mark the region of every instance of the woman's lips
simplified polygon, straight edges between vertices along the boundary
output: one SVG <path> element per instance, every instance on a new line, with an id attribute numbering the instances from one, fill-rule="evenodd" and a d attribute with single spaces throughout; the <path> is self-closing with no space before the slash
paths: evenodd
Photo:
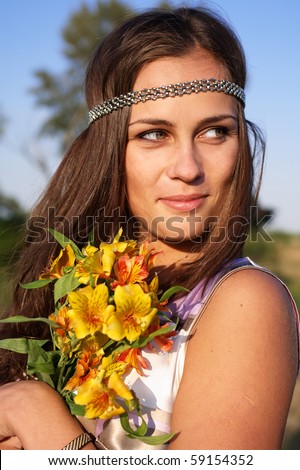
<path id="1" fill-rule="evenodd" d="M 184 212 L 199 208 L 204 202 L 207 195 L 202 195 L 196 194 L 198 195 L 177 195 L 165 197 L 160 199 L 164 204 L 173 209 Z"/>

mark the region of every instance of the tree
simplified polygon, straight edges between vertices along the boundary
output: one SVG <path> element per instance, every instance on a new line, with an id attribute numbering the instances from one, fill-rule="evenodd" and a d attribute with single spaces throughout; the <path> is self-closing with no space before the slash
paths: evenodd
<path id="1" fill-rule="evenodd" d="M 8 196 L 4 194 L 0 191 L 0 221 L 16 222 L 16 224 L 21 224 L 25 222 L 26 215 L 25 211 L 20 204 L 14 197 Z"/>
<path id="2" fill-rule="evenodd" d="M 3 135 L 5 130 L 6 120 L 5 116 L 0 112 L 0 139 Z"/>
<path id="3" fill-rule="evenodd" d="M 12 297 L 13 287 L 13 282 L 14 264 L 17 260 L 20 254 L 23 244 L 25 222 L 27 214 L 15 198 L 7 196 L 0 191 L 0 235 L 1 239 L 0 248 L 0 315 L 9 305 Z"/>
<path id="4" fill-rule="evenodd" d="M 124 4 L 117 0 L 109 0 L 108 2 L 98 1 L 93 7 L 82 4 L 78 11 L 73 14 L 62 31 L 63 47 L 63 53 L 67 61 L 66 70 L 60 74 L 55 74 L 47 70 L 39 70 L 34 73 L 39 84 L 30 90 L 35 96 L 37 104 L 48 108 L 50 112 L 40 131 L 40 135 L 54 135 L 61 138 L 63 150 L 64 150 L 87 124 L 87 110 L 84 103 L 82 89 L 84 74 L 88 60 L 97 42 L 106 35 L 121 21 L 132 14 L 132 10 Z"/>
<path id="5" fill-rule="evenodd" d="M 61 139 L 62 149 L 65 150 L 76 136 L 85 128 L 88 122 L 87 116 L 88 111 L 84 102 L 82 89 L 86 65 L 97 43 L 105 36 L 118 24 L 126 18 L 130 17 L 134 12 L 129 6 L 118 0 L 98 0 L 93 7 L 83 4 L 70 18 L 62 31 L 63 49 L 63 54 L 67 62 L 66 70 L 60 74 L 56 74 L 42 68 L 34 73 L 38 84 L 30 90 L 35 97 L 37 105 L 48 108 L 49 116 L 45 121 L 40 130 L 40 136 L 54 136 Z M 170 3 L 163 1 L 158 6 L 165 8 L 170 8 Z"/>

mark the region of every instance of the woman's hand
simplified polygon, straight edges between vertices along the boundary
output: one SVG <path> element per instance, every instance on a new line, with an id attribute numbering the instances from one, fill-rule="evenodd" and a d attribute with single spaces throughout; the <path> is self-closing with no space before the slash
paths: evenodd
<path id="1" fill-rule="evenodd" d="M 60 395 L 53 389 L 44 383 L 32 379 L 27 381 L 21 381 L 7 384 L 0 387 L 0 449 L 60 449 L 83 432 L 82 428 L 76 418 L 72 416 Z M 96 449 L 92 444 L 87 444 L 84 449 Z"/>
<path id="2" fill-rule="evenodd" d="M 19 438 L 15 434 L 14 430 L 13 425 L 9 416 L 10 414 L 9 412 L 13 401 L 12 396 L 13 390 L 17 388 L 12 384 L 8 384 L 0 386 L 0 450 L 18 450 L 22 449 L 22 444 Z M 18 391 L 21 389 L 18 385 Z"/>
<path id="3" fill-rule="evenodd" d="M 17 437 L 11 437 L 7 438 L 2 436 L 0 436 L 0 450 L 23 450 L 22 445 L 20 441 Z"/>

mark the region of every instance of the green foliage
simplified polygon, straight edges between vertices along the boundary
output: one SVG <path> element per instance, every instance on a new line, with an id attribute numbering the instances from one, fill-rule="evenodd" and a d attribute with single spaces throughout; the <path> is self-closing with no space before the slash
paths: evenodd
<path id="1" fill-rule="evenodd" d="M 2 137 L 4 133 L 5 129 L 6 119 L 2 113 L 0 113 L 0 137 Z"/>
<path id="2" fill-rule="evenodd" d="M 26 213 L 20 204 L 15 198 L 8 196 L 4 194 L 0 190 L 0 222 L 6 222 L 16 224 L 21 224 L 25 222 Z"/>
<path id="3" fill-rule="evenodd" d="M 13 237 L 8 242 L 6 237 L 4 246 L 2 246 L 2 240 L 1 238 L 0 257 L 0 314 L 6 310 L 9 306 L 11 302 L 14 285 L 13 278 L 13 264 L 19 253 L 16 249 L 12 241 Z M 16 243 L 17 244 L 19 238 L 15 237 Z"/>
<path id="4" fill-rule="evenodd" d="M 63 51 L 67 64 L 65 71 L 57 74 L 47 70 L 39 70 L 34 73 L 38 84 L 30 90 L 34 95 L 38 106 L 47 107 L 50 112 L 49 117 L 44 123 L 40 131 L 40 135 L 53 135 L 61 137 L 63 150 L 70 145 L 71 141 L 87 126 L 87 109 L 83 99 L 82 87 L 87 63 L 97 43 L 105 36 L 122 20 L 132 14 L 132 10 L 125 4 L 117 0 L 111 0 L 106 2 L 100 1 L 93 6 L 83 4 L 71 17 L 62 31 Z"/>
<path id="5" fill-rule="evenodd" d="M 6 267 L 15 260 L 18 255 L 20 242 L 22 236 L 23 230 L 23 226 L 12 221 L 0 220 L 0 235 L 1 239 L 0 258 L 0 268 Z"/>
<path id="6" fill-rule="evenodd" d="M 263 234 L 256 230 L 252 230 L 246 242 L 244 251 L 246 256 L 250 257 L 253 261 L 266 267 L 270 269 L 276 265 L 277 257 L 277 251 L 274 245 L 275 242 L 272 236 L 270 236 L 270 240 L 266 240 L 263 235 Z"/>
<path id="7" fill-rule="evenodd" d="M 60 73 L 54 73 L 49 70 L 41 69 L 35 72 L 36 84 L 30 91 L 34 95 L 37 105 L 49 109 L 49 116 L 40 129 L 40 136 L 46 135 L 55 136 L 61 139 L 62 150 L 66 149 L 77 135 L 87 126 L 88 122 L 87 116 L 88 112 L 83 95 L 83 86 L 84 76 L 87 64 L 97 44 L 122 21 L 135 13 L 129 5 L 118 0 L 96 1 L 93 6 L 83 3 L 77 11 L 72 14 L 62 31 L 62 51 L 66 61 L 66 69 Z M 157 5 L 166 9 L 171 7 L 169 2 L 163 1 Z"/>
<path id="8" fill-rule="evenodd" d="M 12 276 L 14 264 L 18 257 L 23 244 L 23 236 L 26 216 L 25 212 L 17 201 L 13 198 L 6 196 L 0 192 L 0 266 L 0 313 L 9 305 L 12 293 L 13 285 Z"/>
<path id="9" fill-rule="evenodd" d="M 0 235 L 1 239 L 0 260 L 0 268 L 6 267 L 18 257 L 18 248 L 22 236 L 26 218 L 26 213 L 16 199 L 6 196 L 0 192 Z"/>
<path id="10" fill-rule="evenodd" d="M 253 232 L 249 237 L 245 246 L 244 255 L 249 257 L 255 262 L 269 269 L 275 274 L 279 276 L 282 281 L 286 283 L 292 294 L 300 312 L 300 236 L 291 234 L 284 232 L 278 232 L 274 231 L 269 233 L 270 239 L 266 239 L 260 232 Z"/>

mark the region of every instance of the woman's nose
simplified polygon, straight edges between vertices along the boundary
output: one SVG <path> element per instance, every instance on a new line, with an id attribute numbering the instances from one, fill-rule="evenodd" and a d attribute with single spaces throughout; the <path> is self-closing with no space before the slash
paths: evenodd
<path id="1" fill-rule="evenodd" d="M 183 143 L 177 146 L 172 156 L 168 170 L 168 176 L 173 179 L 180 179 L 185 182 L 190 183 L 199 179 L 203 179 L 204 175 L 200 150 L 194 142 L 190 142 L 188 143 Z"/>

